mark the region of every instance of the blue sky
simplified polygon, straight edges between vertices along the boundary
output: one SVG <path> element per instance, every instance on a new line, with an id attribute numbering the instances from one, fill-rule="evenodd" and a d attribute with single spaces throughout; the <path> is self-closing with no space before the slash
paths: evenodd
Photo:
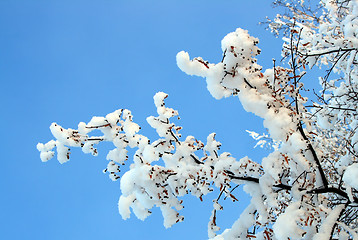
<path id="1" fill-rule="evenodd" d="M 184 127 L 183 136 L 192 135 L 204 141 L 211 132 L 217 132 L 217 140 L 223 143 L 222 151 L 229 151 L 237 158 L 248 156 L 258 161 L 264 152 L 259 149 L 252 149 L 255 143 L 244 130 L 264 131 L 261 120 L 243 111 L 237 97 L 217 101 L 208 93 L 204 79 L 187 76 L 176 67 L 175 57 L 178 51 L 185 50 L 193 57 L 200 56 L 212 62 L 219 62 L 221 58 L 220 41 L 228 33 L 239 27 L 247 29 L 251 35 L 259 38 L 262 51 L 258 63 L 267 68 L 272 67 L 272 58 L 280 58 L 280 40 L 275 38 L 258 23 L 275 14 L 268 0 L 241 1 L 237 0 L 207 1 L 198 0 L 158 1 L 85 0 L 39 1 L 0 0 L 0 70 L 1 92 L 0 97 L 1 111 L 0 126 L 2 134 L 0 148 L 2 153 L 0 181 L 0 239 L 206 239 L 211 202 L 217 195 L 204 196 L 205 203 L 193 197 L 185 198 L 184 221 L 167 230 L 163 227 L 161 213 L 157 210 L 143 222 L 132 216 L 131 220 L 123 221 L 117 210 L 117 202 L 120 195 L 119 182 L 112 182 L 102 171 L 107 165 L 105 158 L 109 145 L 99 148 L 99 157 L 81 154 L 80 149 L 73 149 L 70 162 L 60 165 L 55 158 L 45 164 L 41 162 L 35 145 L 39 142 L 46 142 L 52 139 L 48 126 L 55 121 L 67 128 L 75 128 L 80 121 L 88 122 L 93 115 L 101 116 L 120 108 L 129 108 L 132 112 L 135 120 L 142 128 L 141 132 L 152 139 L 158 138 L 145 120 L 147 116 L 156 114 L 152 98 L 156 92 L 163 91 L 169 94 L 167 105 L 179 111 L 182 119 L 176 123 Z M 223 215 L 218 217 L 218 224 L 228 228 L 246 203 L 244 195 L 237 204 L 227 203 Z"/>

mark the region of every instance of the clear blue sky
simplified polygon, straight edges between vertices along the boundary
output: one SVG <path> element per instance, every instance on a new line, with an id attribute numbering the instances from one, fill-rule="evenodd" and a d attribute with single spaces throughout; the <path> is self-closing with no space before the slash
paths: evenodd
<path id="1" fill-rule="evenodd" d="M 0 171 L 0 239 L 156 239 L 206 239 L 211 202 L 217 195 L 204 196 L 205 204 L 193 197 L 185 198 L 186 206 L 182 212 L 186 222 L 178 224 L 167 230 L 163 227 L 162 218 L 157 209 L 144 223 L 133 216 L 130 220 L 123 221 L 117 210 L 117 202 L 120 195 L 119 182 L 112 182 L 102 171 L 107 165 L 105 158 L 107 146 L 99 149 L 99 157 L 81 154 L 80 149 L 73 149 L 70 162 L 60 165 L 55 158 L 45 164 L 41 162 L 35 145 L 39 142 L 46 142 L 52 139 L 48 126 L 55 121 L 67 128 L 75 128 L 80 121 L 88 122 L 93 115 L 102 116 L 121 107 L 132 110 L 134 121 L 142 126 L 142 133 L 153 139 L 158 138 L 145 120 L 147 116 L 156 114 L 152 98 L 156 92 L 163 91 L 169 94 L 167 105 L 180 111 L 181 119 L 178 124 L 184 127 L 183 136 L 192 135 L 204 141 L 211 132 L 217 132 L 217 139 L 223 143 L 222 150 L 230 152 L 238 159 L 247 155 L 258 161 L 264 152 L 259 149 L 252 149 L 255 143 L 246 133 L 245 129 L 263 132 L 262 121 L 244 112 L 237 98 L 233 98 L 216 101 L 207 91 L 204 79 L 187 76 L 177 68 L 175 60 L 176 53 L 182 50 L 188 51 L 192 57 L 198 56 L 215 63 L 221 60 L 220 40 L 238 27 L 248 29 L 250 34 L 259 38 L 262 54 L 258 62 L 266 68 L 272 67 L 272 58 L 279 58 L 281 41 L 275 38 L 258 23 L 275 14 L 268 0 L 254 0 L 250 1 L 230 0 L 125 1 L 119 0 L 37 0 L 0 0 L 0 77 L 1 85 L 0 104 L 1 108 L 0 127 L 1 131 L 0 148 L 2 153 Z M 246 201 L 244 196 L 238 203 L 228 205 L 223 214 L 218 216 L 218 224 L 227 227 L 231 226 L 233 219 L 237 218 Z"/>

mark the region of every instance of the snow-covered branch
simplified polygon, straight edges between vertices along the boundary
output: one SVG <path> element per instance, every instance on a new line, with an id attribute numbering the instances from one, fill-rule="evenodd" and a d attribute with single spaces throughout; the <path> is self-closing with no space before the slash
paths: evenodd
<path id="1" fill-rule="evenodd" d="M 252 131 L 247 131 L 257 141 L 257 146 L 270 146 L 268 155 L 256 163 L 247 156 L 237 160 L 226 152 L 220 153 L 220 142 L 215 140 L 215 132 L 209 135 L 205 143 L 192 136 L 183 137 L 180 133 L 182 127 L 173 122 L 179 112 L 165 105 L 166 94 L 160 91 L 153 97 L 158 115 L 146 118 L 149 125 L 157 131 L 158 139 L 152 139 L 140 134 L 140 126 L 135 123 L 130 110 L 120 109 L 103 117 L 93 117 L 89 123 L 80 123 L 77 129 L 66 129 L 54 122 L 50 128 L 55 139 L 45 144 L 39 143 L 37 147 L 42 161 L 46 162 L 56 155 L 54 149 L 56 148 L 58 162 L 63 163 L 70 159 L 70 148 L 81 148 L 84 153 L 99 154 L 95 146 L 103 142 L 112 142 L 115 148 L 107 153 L 108 164 L 105 170 L 113 181 L 120 179 L 122 193 L 118 203 L 119 211 L 124 219 L 129 218 L 132 210 L 139 219 L 146 219 L 154 206 L 161 208 L 166 228 L 185 219 L 179 212 L 184 207 L 183 195 L 190 194 L 203 201 L 203 197 L 217 188 L 219 194 L 213 198 L 213 209 L 208 225 L 209 239 L 321 239 L 347 239 L 357 237 L 358 197 L 358 110 L 358 58 L 358 2 L 351 0 L 322 0 L 316 11 L 302 0 L 294 1 L 276 0 L 275 5 L 285 7 L 289 12 L 269 21 L 269 26 L 275 34 L 283 33 L 282 55 L 285 61 L 279 67 L 274 60 L 274 67 L 264 70 L 257 61 L 261 51 L 258 47 L 259 40 L 240 28 L 224 37 L 221 43 L 223 56 L 218 63 L 211 63 L 200 57 L 191 58 L 187 52 L 181 50 L 176 57 L 178 67 L 187 74 L 205 78 L 209 92 L 216 99 L 233 96 L 237 96 L 244 109 L 261 118 L 268 134 L 259 135 Z M 232 192 L 238 186 L 243 186 L 244 191 L 251 197 L 250 203 L 230 228 L 219 233 L 217 214 L 224 209 L 219 201 L 228 198 L 235 202 L 241 198 Z M 313 95 L 307 94 L 304 82 L 311 81 L 310 71 L 324 72 L 319 79 L 321 88 Z M 127 163 L 131 158 L 130 169 L 121 176 L 120 166 Z M 133 156 L 129 157 L 129 148 L 133 149 Z M 100 132 L 98 136 L 93 135 L 93 131 Z"/>

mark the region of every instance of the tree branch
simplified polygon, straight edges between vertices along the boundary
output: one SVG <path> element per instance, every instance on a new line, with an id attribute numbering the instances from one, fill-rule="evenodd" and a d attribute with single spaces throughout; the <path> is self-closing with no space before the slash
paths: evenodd
<path id="1" fill-rule="evenodd" d="M 322 188 L 318 188 L 309 190 L 302 188 L 297 189 L 300 191 L 306 191 L 306 193 L 311 194 L 316 194 L 333 193 L 337 194 L 343 197 L 348 200 L 349 203 L 350 201 L 347 193 L 337 188 L 331 187 L 324 187 Z M 259 178 L 252 177 L 248 176 L 243 177 L 234 175 L 229 171 L 225 171 L 231 179 L 246 181 L 250 182 L 259 183 Z M 292 190 L 292 186 L 280 183 L 280 184 L 273 185 L 273 187 L 278 188 L 285 190 Z M 354 203 L 358 203 L 358 198 L 354 197 Z"/>
<path id="2" fill-rule="evenodd" d="M 336 49 L 325 52 L 319 53 L 308 54 L 304 54 L 300 52 L 298 52 L 299 55 L 303 57 L 321 56 L 324 55 L 339 52 L 347 52 L 355 50 L 358 50 L 357 48 L 349 48 L 345 49 L 339 48 L 340 49 Z"/>

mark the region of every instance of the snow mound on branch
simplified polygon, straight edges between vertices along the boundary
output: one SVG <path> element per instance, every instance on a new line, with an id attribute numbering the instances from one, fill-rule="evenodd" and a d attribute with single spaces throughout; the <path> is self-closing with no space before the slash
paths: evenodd
<path id="1" fill-rule="evenodd" d="M 297 223 L 304 214 L 304 210 L 299 208 L 300 206 L 300 202 L 296 202 L 287 207 L 285 213 L 281 214 L 277 219 L 276 223 L 273 225 L 273 229 L 276 237 L 281 240 L 286 239 L 301 239 L 304 232 L 298 225 Z"/>
<path id="2" fill-rule="evenodd" d="M 343 181 L 351 187 L 358 189 L 358 163 L 354 163 L 348 167 L 347 168 L 343 176 Z"/>

